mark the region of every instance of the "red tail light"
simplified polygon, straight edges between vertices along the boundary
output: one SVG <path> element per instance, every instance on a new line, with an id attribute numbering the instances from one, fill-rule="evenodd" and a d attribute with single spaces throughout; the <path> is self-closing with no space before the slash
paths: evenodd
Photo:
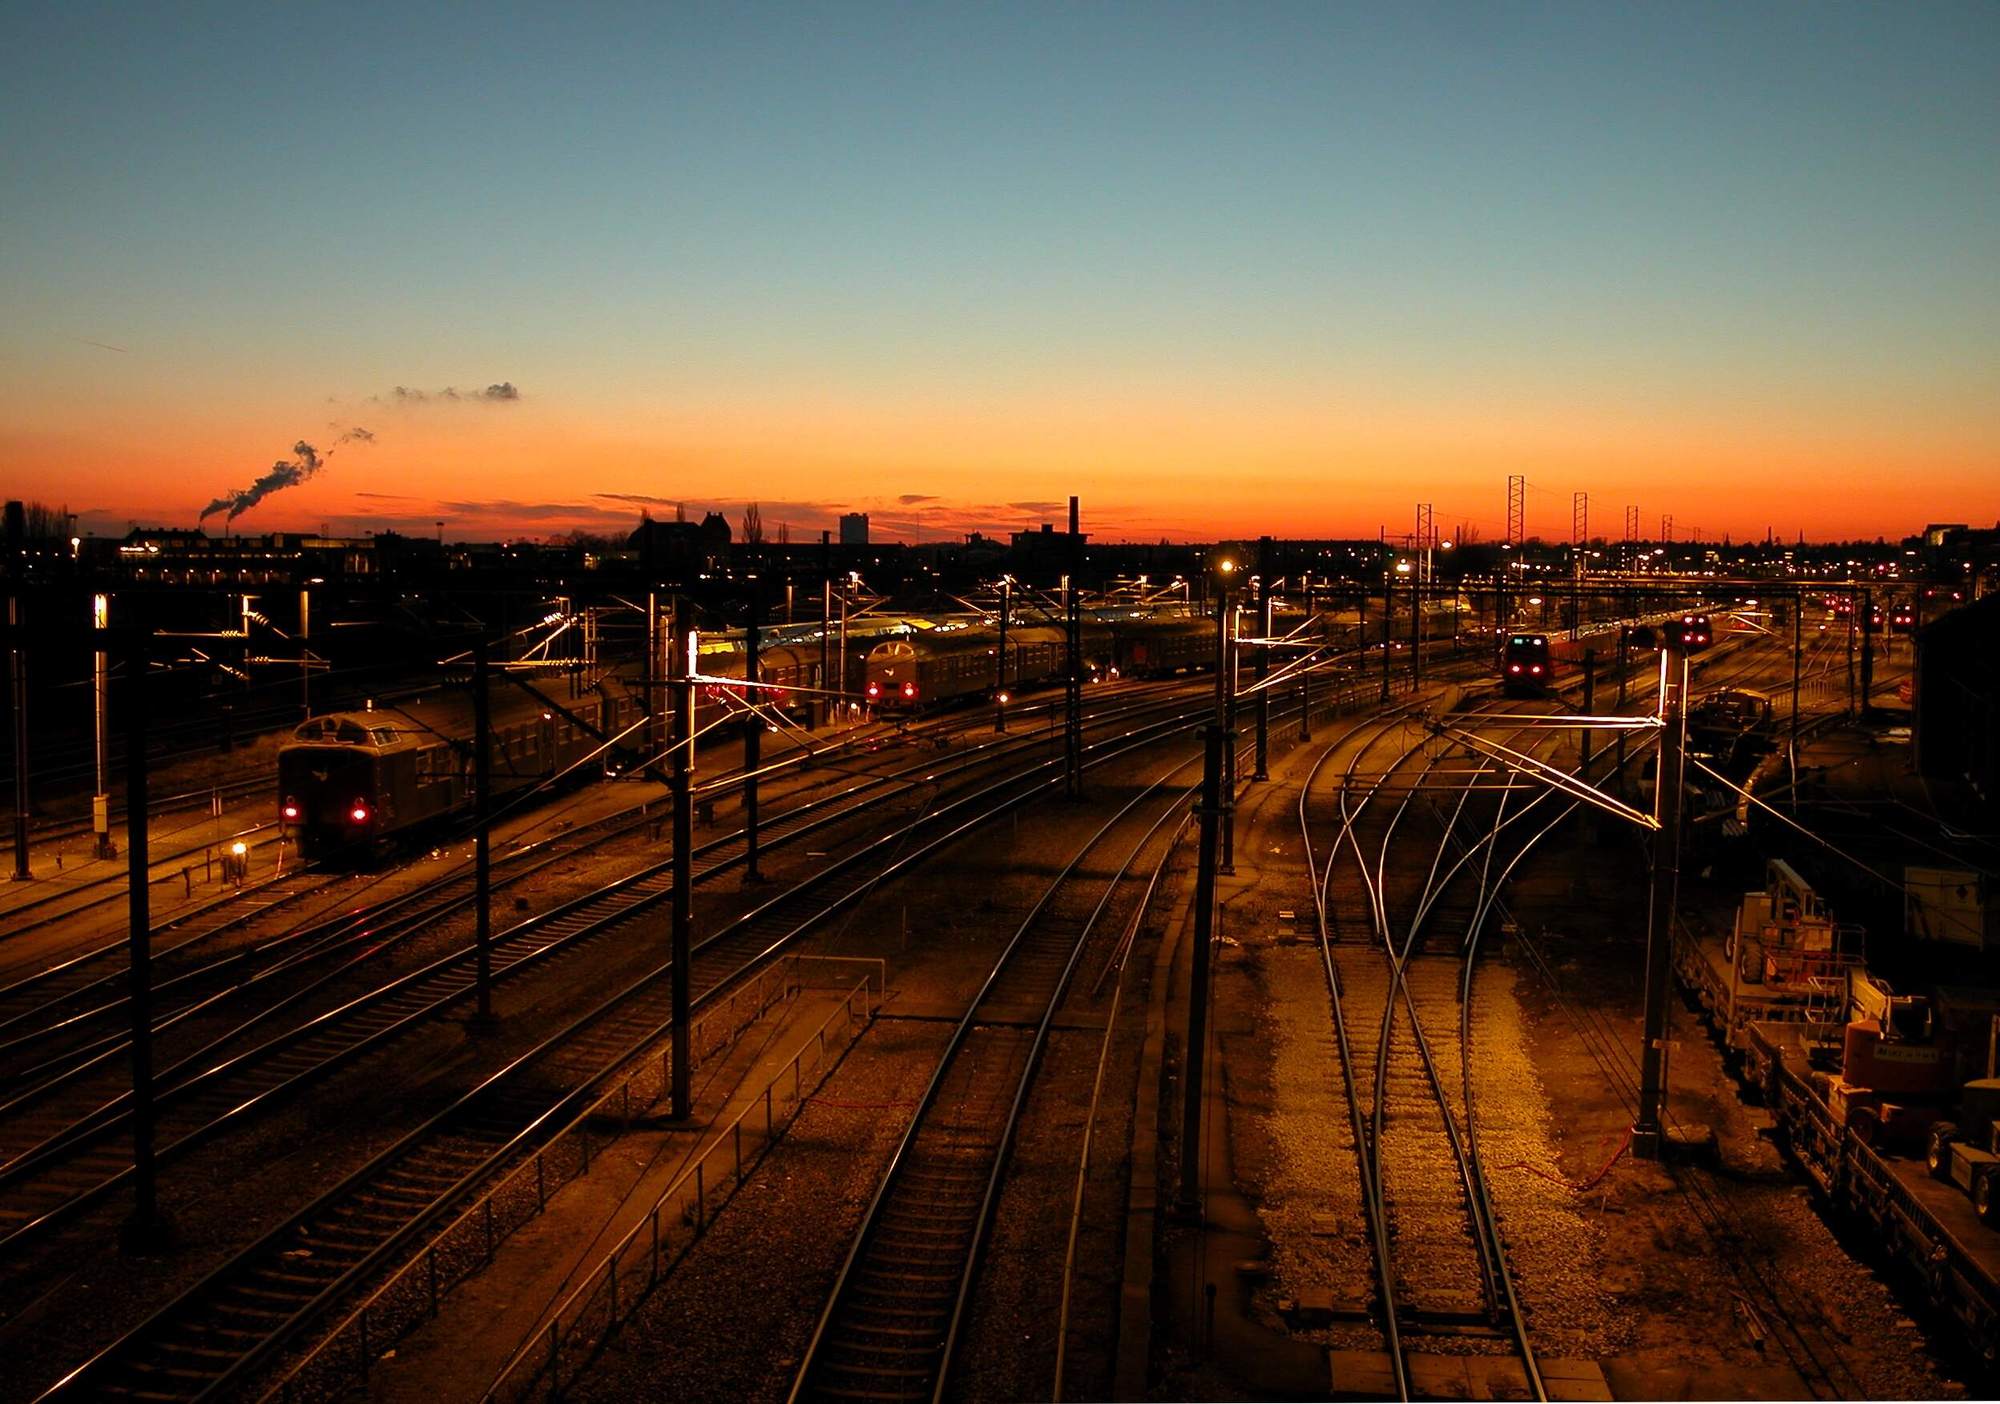
<path id="1" fill-rule="evenodd" d="M 1517 664 L 1510 664 L 1508 670 L 1512 674 L 1519 674 L 1522 670 L 1522 665 Z"/>
<path id="2" fill-rule="evenodd" d="M 870 681 L 866 687 L 866 694 L 871 701 L 880 697 L 880 686 L 877 682 Z"/>
<path id="3" fill-rule="evenodd" d="M 359 824 L 368 822 L 371 816 L 371 810 L 365 802 L 358 801 L 350 808 L 349 817 L 352 822 Z"/>
<path id="4" fill-rule="evenodd" d="M 901 692 L 902 696 L 906 699 L 914 699 L 917 694 L 917 690 L 916 685 L 912 682 L 906 682 L 902 685 Z"/>
<path id="5" fill-rule="evenodd" d="M 1531 674 L 1538 675 L 1542 673 L 1543 669 L 1541 665 L 1531 665 L 1529 670 Z"/>
<path id="6" fill-rule="evenodd" d="M 298 806 L 293 803 L 287 803 L 282 807 L 281 814 L 284 819 L 290 821 L 298 820 L 300 813 Z"/>

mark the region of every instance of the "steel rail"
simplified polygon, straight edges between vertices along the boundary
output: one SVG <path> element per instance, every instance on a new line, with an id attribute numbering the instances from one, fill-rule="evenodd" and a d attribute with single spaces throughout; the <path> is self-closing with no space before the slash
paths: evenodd
<path id="1" fill-rule="evenodd" d="M 1041 994 L 1041 1011 L 1026 1049 L 1004 1065 L 1014 1089 L 995 1125 L 978 1128 L 983 1141 L 971 1151 L 986 1170 L 976 1206 L 962 1202 L 951 1226 L 926 1231 L 935 1238 L 950 1234 L 952 1243 L 932 1243 L 929 1281 L 950 1284 L 950 1308 L 942 1323 L 929 1328 L 909 1326 L 887 1333 L 901 1339 L 892 1347 L 864 1342 L 886 1332 L 850 1319 L 861 1309 L 854 1298 L 876 1248 L 883 1242 L 890 1213 L 910 1176 L 918 1174 L 918 1148 L 928 1132 L 939 1135 L 931 1118 L 947 1086 L 964 1065 L 977 1080 L 979 1066 L 960 1062 L 982 1024 L 980 1015 L 1025 946 L 1035 938 L 1044 913 L 1106 838 L 1200 757 L 1187 758 L 1142 790 L 1079 844 L 1073 857 L 1047 885 L 994 962 L 952 1034 L 866 1209 L 803 1354 L 789 1397 L 794 1402 L 825 1393 L 848 1395 L 855 1391 L 829 1388 L 827 1375 L 902 1376 L 904 1387 L 880 1381 L 862 1392 L 878 1397 L 943 1399 L 985 1241 L 1018 1125 L 1054 1020 L 1093 932 L 1141 853 L 1198 787 L 1184 787 L 1148 826 L 1104 885 L 1100 898 L 1064 951 L 1056 946 L 1062 964 Z M 903 1369 L 888 1370 L 830 1359 L 830 1353 L 843 1350 L 866 1357 L 893 1356 L 907 1360 Z M 935 1322 L 943 1304 L 934 1291 L 930 1306 L 906 1312 Z"/>
<path id="2" fill-rule="evenodd" d="M 184 1135 L 162 1141 L 156 1156 L 162 1162 L 178 1157 L 258 1109 L 438 1015 L 473 991 L 471 946 L 428 964 L 218 1063 L 210 1061 L 281 1007 L 300 1002 L 346 972 L 336 969 L 159 1073 L 158 1109 L 189 1103 L 198 1119 Z M 657 906 L 671 894 L 672 861 L 663 861 L 567 902 L 495 936 L 493 978 L 498 981 L 544 967 L 549 961 Z M 61 1167 L 128 1123 L 129 1092 L 122 1092 L 0 1168 L 0 1190 L 16 1186 Z M 74 1215 L 130 1180 L 131 1166 L 106 1159 L 96 1182 L 78 1190 L 57 1176 L 60 1196 L 53 1205 L 34 1206 L 0 1238 L 1 1254 Z M 768 846 L 789 842 L 862 813 L 866 796 L 824 814 L 811 814 L 820 801 L 773 819 L 763 829 Z M 1025 736 L 985 746 L 955 769 L 918 765 L 897 773 L 890 784 L 927 769 L 935 776 L 978 769 L 1039 746 L 1040 737 Z M 705 880 L 743 860 L 732 848 L 743 836 L 740 831 L 705 844 L 696 880 Z M 296 1047 L 316 1045 L 308 1064 L 294 1072 L 277 1065 Z M 824 803 L 833 804 L 879 786 L 865 781 Z M 1135 710 L 1150 711 L 1175 704 L 1168 699 Z M 370 957 L 365 949 L 349 963 L 358 966 Z"/>
<path id="3" fill-rule="evenodd" d="M 555 1055 L 601 1021 L 616 1018 L 649 1025 L 644 1036 L 623 1039 L 618 1057 L 603 1061 L 591 1086 L 639 1050 L 657 1043 L 669 1027 L 650 1018 L 665 1001 L 665 965 L 648 973 L 500 1071 L 258 1241 L 52 1386 L 42 1398 L 66 1397 L 81 1389 L 108 1386 L 107 1374 L 184 1322 L 183 1317 L 267 1261 L 313 1220 L 375 1178 L 388 1173 L 426 1139 L 436 1141 L 450 1124 L 472 1124 L 534 1060 Z M 1042 761 L 1026 774 L 1007 777 L 913 820 L 907 828 L 944 829 L 881 870 L 864 871 L 823 904 L 816 891 L 881 861 L 882 844 L 866 845 L 732 921 L 699 945 L 695 955 L 728 965 L 725 973 L 690 972 L 710 990 L 757 968 L 811 930 L 848 907 L 883 880 L 1004 813 L 1049 792 L 1059 781 L 1060 759 Z M 552 1107 L 539 1105 L 527 1121 L 492 1107 L 503 1143 L 486 1151 L 447 1190 L 367 1249 L 366 1256 L 325 1283 L 230 1363 L 178 1396 L 205 1398 L 245 1379 L 250 1372 L 451 1207 L 465 1192 L 531 1143 L 534 1134 L 583 1094 L 570 1091 Z M 1099 764 L 1187 730 L 1187 718 L 1175 718 L 1092 743 Z"/>

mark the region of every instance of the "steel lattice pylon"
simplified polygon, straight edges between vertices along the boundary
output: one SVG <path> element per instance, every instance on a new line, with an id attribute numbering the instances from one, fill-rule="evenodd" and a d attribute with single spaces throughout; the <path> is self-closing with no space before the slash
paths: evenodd
<path id="1" fill-rule="evenodd" d="M 1507 482 L 1508 488 L 1507 521 L 1507 542 L 1517 547 L 1525 541 L 1525 502 L 1526 480 L 1524 475 L 1509 475 Z"/>

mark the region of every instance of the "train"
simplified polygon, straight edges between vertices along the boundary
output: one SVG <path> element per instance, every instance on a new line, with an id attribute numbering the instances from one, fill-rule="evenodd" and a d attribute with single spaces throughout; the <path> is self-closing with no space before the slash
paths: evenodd
<path id="1" fill-rule="evenodd" d="M 1514 632 L 1507 636 L 1502 648 L 1501 679 L 1503 694 L 1509 697 L 1544 697 L 1551 694 L 1557 683 L 1556 664 L 1549 640 L 1545 634 Z"/>
<path id="2" fill-rule="evenodd" d="M 1067 655 L 1065 629 L 1049 624 L 1016 625 L 1007 630 L 1008 667 L 1001 673 L 999 629 L 981 624 L 916 631 L 876 644 L 865 658 L 864 695 L 867 702 L 881 711 L 911 712 L 1056 681 L 1062 677 Z M 1160 676 L 1212 666 L 1215 649 L 1215 622 L 1192 616 L 1090 619 L 1080 629 L 1084 680 Z"/>
<path id="3" fill-rule="evenodd" d="M 1711 616 L 1707 614 L 1684 614 L 1671 628 L 1676 630 L 1679 643 L 1683 651 L 1691 653 L 1704 650 L 1712 645 L 1714 638 Z"/>
<path id="4" fill-rule="evenodd" d="M 430 830 L 474 802 L 475 753 L 470 699 L 458 696 L 313 716 L 297 727 L 278 752 L 279 819 L 282 831 L 293 837 L 306 857 L 362 856 Z M 606 747 L 601 737 L 616 737 L 644 715 L 640 697 L 614 682 L 575 704 L 540 704 L 532 697 L 493 695 L 489 768 L 496 791 L 554 780 L 590 759 L 609 774 L 639 758 L 638 743 Z"/>
<path id="5" fill-rule="evenodd" d="M 359 859 L 432 834 L 469 811 L 474 799 L 473 709 L 465 694 L 430 695 L 395 705 L 316 715 L 297 727 L 280 748 L 278 760 L 278 821 L 308 857 Z M 649 740 L 643 731 L 630 731 L 646 711 L 638 668 L 608 673 L 588 698 L 551 706 L 496 682 L 493 693 L 491 774 L 497 792 L 575 774 L 615 774 L 647 763 Z M 810 724 L 815 706 L 845 679 L 860 678 L 869 652 L 889 625 L 857 621 L 847 638 L 845 667 L 839 642 L 829 640 L 823 670 L 818 632 L 780 626 L 767 630 L 757 658 L 763 719 L 742 725 Z M 736 630 L 700 634 L 694 668 L 706 679 L 742 678 L 746 661 L 745 636 Z M 709 680 L 696 690 L 695 728 L 707 745 L 740 735 L 740 726 L 711 727 L 736 701 L 737 689 Z M 600 738 L 630 733 L 608 748 Z M 546 693 L 553 681 L 545 676 L 536 683 Z"/>

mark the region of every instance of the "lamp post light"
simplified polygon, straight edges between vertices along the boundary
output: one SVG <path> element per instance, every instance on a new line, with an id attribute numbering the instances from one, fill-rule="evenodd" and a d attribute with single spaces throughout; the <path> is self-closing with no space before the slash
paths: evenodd
<path id="1" fill-rule="evenodd" d="M 93 695 L 95 727 L 95 791 L 92 804 L 94 847 L 96 857 L 107 860 L 115 855 L 110 832 L 109 800 L 108 671 L 107 631 L 109 626 L 109 597 L 103 593 L 93 595 L 93 628 L 95 643 L 93 658 Z"/>
<path id="2" fill-rule="evenodd" d="M 1412 686 L 1413 690 L 1420 684 L 1422 643 L 1421 620 L 1421 571 L 1416 562 L 1409 560 L 1398 560 L 1395 567 L 1396 574 L 1410 582 L 1412 615 L 1410 630 L 1410 639 L 1412 655 Z"/>
<path id="3" fill-rule="evenodd" d="M 1001 595 L 996 662 L 996 703 L 994 719 L 995 732 L 1004 732 L 1006 728 L 1005 709 L 1008 698 L 1007 690 L 1008 680 L 1007 670 L 1009 617 L 1011 612 L 1011 587 L 1014 582 L 1010 573 L 1001 577 Z"/>
<path id="4" fill-rule="evenodd" d="M 1184 1214 L 1197 1215 L 1201 1201 L 1201 1142 L 1203 1078 L 1218 865 L 1218 844 L 1228 801 L 1223 792 L 1224 753 L 1233 743 L 1228 735 L 1229 677 L 1232 650 L 1228 630 L 1230 615 L 1229 585 L 1237 567 L 1226 557 L 1216 563 L 1215 574 L 1219 588 L 1217 606 L 1215 716 L 1205 733 L 1201 801 L 1197 810 L 1199 830 L 1188 1026 L 1186 1038 L 1182 1144 L 1178 1206 Z"/>

